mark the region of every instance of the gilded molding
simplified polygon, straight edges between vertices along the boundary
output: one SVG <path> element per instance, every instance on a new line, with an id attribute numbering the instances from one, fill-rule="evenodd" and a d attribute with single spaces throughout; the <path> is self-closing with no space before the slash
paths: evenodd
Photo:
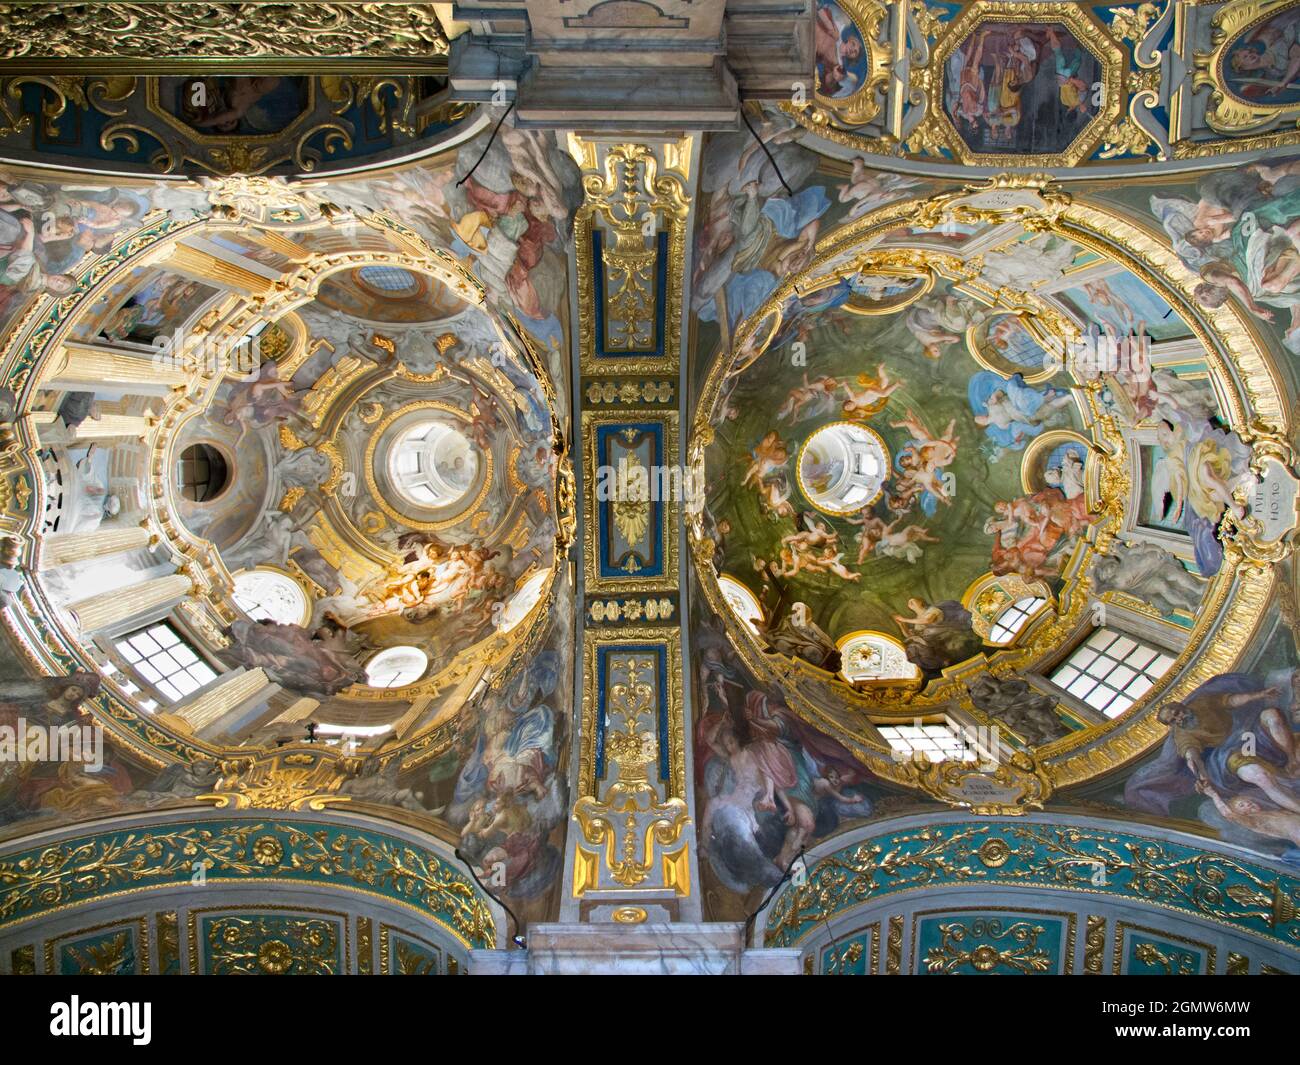
<path id="1" fill-rule="evenodd" d="M 1098 975 L 1102 973 L 1103 961 L 1105 952 L 1107 919 L 1100 915 L 1088 915 L 1086 922 L 1083 968 L 1086 975 Z"/>
<path id="2" fill-rule="evenodd" d="M 584 553 L 587 591 L 602 595 L 678 590 L 679 582 L 677 532 L 682 503 L 665 474 L 678 470 L 678 412 L 625 409 L 610 409 L 597 413 L 582 412 L 581 421 L 585 455 L 583 472 L 587 547 Z M 629 478 L 622 498 L 598 499 L 598 484 L 603 461 L 598 452 L 599 430 L 650 425 L 660 433 L 662 464 L 657 471 L 644 463 L 645 474 L 644 493 Z M 601 572 L 602 529 L 611 536 L 615 528 L 635 540 L 649 536 L 661 555 L 660 574 L 650 577 L 638 576 L 639 568 L 628 568 L 626 576 Z"/>
<path id="3" fill-rule="evenodd" d="M 136 64 L 156 73 L 162 63 L 184 61 L 186 72 L 206 61 L 258 61 L 277 70 L 309 65 L 318 70 L 323 59 L 357 70 L 381 60 L 389 71 L 416 64 L 427 73 L 432 59 L 446 56 L 450 44 L 432 5 L 398 1 L 392 2 L 259 4 L 212 7 L 142 3 L 93 2 L 81 5 L 22 3 L 0 5 L 8 33 L 0 52 L 0 64 L 7 68 L 71 70 L 108 63 L 117 68 Z"/>
<path id="4" fill-rule="evenodd" d="M 583 375 L 675 373 L 680 359 L 680 333 L 687 222 L 690 211 L 686 170 L 692 148 L 690 136 L 662 148 L 663 164 L 650 145 L 631 143 L 607 144 L 570 135 L 570 151 L 584 170 L 584 201 L 574 220 L 574 242 L 577 273 L 580 365 Z M 659 248 L 659 234 L 666 234 L 666 260 Z M 597 308 L 597 290 L 604 292 L 603 304 Z M 596 243 L 600 243 L 601 263 L 595 259 Z"/>
<path id="5" fill-rule="evenodd" d="M 189 885 L 200 862 L 209 883 L 314 883 L 375 896 L 402 904 L 438 923 L 466 947 L 495 947 L 497 931 L 486 899 L 461 871 L 420 846 L 379 832 L 309 822 L 279 820 L 202 821 L 70 837 L 32 849 L 6 852 L 0 859 L 0 926 L 16 924 L 89 903 L 136 892 Z"/>
<path id="6" fill-rule="evenodd" d="M 785 887 L 769 909 L 764 936 L 765 946 L 795 947 L 837 917 L 885 897 L 919 889 L 992 886 L 1076 891 L 1155 906 L 1232 927 L 1294 950 L 1300 949 L 1300 879 L 1205 849 L 1124 832 L 1013 821 L 956 822 L 888 833 L 846 846 L 811 864 L 805 883 Z M 1100 949 L 1090 928 L 1089 958 Z"/>

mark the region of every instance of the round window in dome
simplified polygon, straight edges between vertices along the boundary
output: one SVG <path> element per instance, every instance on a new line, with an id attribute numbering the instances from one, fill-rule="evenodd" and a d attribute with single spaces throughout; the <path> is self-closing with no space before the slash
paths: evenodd
<path id="1" fill-rule="evenodd" d="M 389 294 L 400 295 L 413 292 L 420 286 L 417 278 L 409 271 L 399 267 L 384 265 L 369 265 L 358 268 L 357 276 L 366 286 Z"/>
<path id="2" fill-rule="evenodd" d="M 472 489 L 478 474 L 480 457 L 475 446 L 454 427 L 435 421 L 419 421 L 406 428 L 392 444 L 388 458 L 389 476 L 396 491 L 408 502 L 422 508 L 441 508 L 458 502 Z"/>
<path id="3" fill-rule="evenodd" d="M 797 476 L 802 491 L 817 509 L 832 515 L 844 515 L 858 512 L 878 498 L 889 473 L 890 461 L 888 449 L 879 435 L 866 426 L 851 422 L 836 422 L 816 430 L 805 442 L 798 455 Z"/>
<path id="4" fill-rule="evenodd" d="M 365 665 L 366 683 L 373 688 L 396 688 L 406 686 L 420 679 L 428 666 L 428 656 L 418 648 L 409 645 L 388 648 L 379 652 Z"/>
<path id="5" fill-rule="evenodd" d="M 286 574 L 271 569 L 253 569 L 234 575 L 234 602 L 254 621 L 270 620 L 282 624 L 304 624 L 310 619 L 309 601 L 306 594 L 298 583 Z"/>

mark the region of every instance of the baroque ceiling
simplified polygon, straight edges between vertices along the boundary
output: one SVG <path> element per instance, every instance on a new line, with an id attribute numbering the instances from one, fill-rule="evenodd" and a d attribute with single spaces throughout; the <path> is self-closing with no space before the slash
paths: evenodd
<path id="1" fill-rule="evenodd" d="M 0 623 L 0 754 L 34 731 L 84 726 L 103 767 L 75 757 L 0 757 L 0 971 L 76 971 L 111 954 L 118 971 L 472 971 L 540 925 L 563 957 L 565 928 L 674 923 L 722 951 L 780 947 L 798 972 L 1116 971 L 1167 963 L 1194 972 L 1295 970 L 1300 834 L 1297 375 L 1297 7 L 1288 0 L 1102 7 L 1061 3 L 757 5 L 585 4 L 563 16 L 532 1 L 437 16 L 423 5 L 368 5 L 349 30 L 329 5 L 300 5 L 317 41 L 290 43 L 270 20 L 168 44 L 173 11 L 107 3 L 118 52 L 33 5 L 8 5 L 23 34 L 0 57 Z M 180 896 L 194 846 L 230 883 L 332 883 L 345 913 L 202 916 Z M 968 882 L 1043 920 L 1032 945 L 1003 951 L 1001 928 L 930 922 L 901 895 L 932 861 L 939 887 Z M 92 920 L 133 847 L 152 893 Z M 577 63 L 616 42 L 625 51 L 600 93 L 582 98 Z M 1077 909 L 1042 911 L 1035 892 L 1081 892 Z M 1147 879 L 1134 854 L 1162 874 L 1202 855 L 1194 878 Z M 38 834 L 54 832 L 47 873 L 28 877 Z M 103 880 L 78 878 L 78 853 L 103 856 Z M 1133 932 L 1142 906 L 1165 912 L 1155 931 Z M 42 921 L 70 907 L 87 935 Z M 996 945 L 987 969 L 962 937 Z"/>

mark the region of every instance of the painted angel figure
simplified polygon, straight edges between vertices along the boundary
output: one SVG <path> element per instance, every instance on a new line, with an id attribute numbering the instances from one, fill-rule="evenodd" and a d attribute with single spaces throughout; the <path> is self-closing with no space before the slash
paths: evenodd
<path id="1" fill-rule="evenodd" d="M 896 528 L 903 519 L 901 515 L 887 525 L 878 517 L 865 512 L 855 523 L 860 523 L 862 528 L 857 537 L 860 546 L 857 562 L 860 566 L 870 554 L 899 559 L 913 565 L 918 562 L 923 552 L 920 544 L 925 542 L 940 543 L 939 539 L 931 535 L 924 527 L 914 523 Z"/>
<path id="2" fill-rule="evenodd" d="M 889 398 L 904 382 L 897 379 L 891 379 L 884 363 L 878 363 L 875 376 L 865 373 L 857 374 L 856 381 L 861 390 L 855 390 L 852 381 L 847 380 L 842 384 L 847 397 L 842 406 L 844 416 L 850 418 L 865 418 L 875 414 L 884 408 Z"/>
<path id="3" fill-rule="evenodd" d="M 968 328 L 979 323 L 989 312 L 971 301 L 961 300 L 952 295 L 924 297 L 907 310 L 905 324 L 922 347 L 923 353 L 927 358 L 935 360 L 941 358 L 946 348 L 961 341 Z"/>
<path id="4" fill-rule="evenodd" d="M 792 389 L 776 416 L 778 420 L 800 421 L 801 417 L 819 416 L 827 414 L 834 409 L 836 394 L 841 384 L 834 378 L 823 374 L 810 381 L 806 373 L 803 377 L 803 384 Z M 806 416 L 803 411 L 810 406 L 811 409 Z"/>
<path id="5" fill-rule="evenodd" d="M 995 287 L 1004 287 L 1022 291 L 1031 290 L 1061 277 L 1073 261 L 1077 250 L 1073 244 L 1051 234 L 1038 234 L 1029 238 L 990 252 L 985 256 L 982 280 Z"/>
<path id="6" fill-rule="evenodd" d="M 743 485 L 761 487 L 761 483 L 788 464 L 790 456 L 787 446 L 775 430 L 770 430 L 751 451 L 752 461 L 742 481 Z"/>
<path id="7" fill-rule="evenodd" d="M 969 400 L 975 414 L 974 421 L 984 428 L 989 439 L 1001 449 L 1021 450 L 1029 440 L 1063 417 L 1072 400 L 1069 393 L 1050 387 L 1036 388 L 1027 384 L 1022 375 L 1017 374 L 1006 380 L 991 371 L 982 371 L 972 376 L 968 389 Z"/>
<path id="8" fill-rule="evenodd" d="M 925 427 L 913 410 L 909 408 L 904 418 L 890 423 L 892 427 L 906 429 L 910 436 L 911 449 L 925 466 L 936 469 L 950 465 L 957 457 L 957 444 L 960 438 L 955 432 L 956 420 L 952 418 L 943 432 L 937 436 Z"/>
<path id="9" fill-rule="evenodd" d="M 848 181 L 838 187 L 837 199 L 842 203 L 852 203 L 847 219 L 855 219 L 899 196 L 908 189 L 921 183 L 917 179 L 885 172 L 870 171 L 863 156 L 856 156 L 851 162 L 851 172 Z"/>

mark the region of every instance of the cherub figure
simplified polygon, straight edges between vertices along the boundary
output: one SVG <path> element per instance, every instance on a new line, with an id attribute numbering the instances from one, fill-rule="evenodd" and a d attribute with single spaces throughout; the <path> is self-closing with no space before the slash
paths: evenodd
<path id="1" fill-rule="evenodd" d="M 833 378 L 822 374 L 810 382 L 806 374 L 803 378 L 803 384 L 792 389 L 783 405 L 777 412 L 777 420 L 789 419 L 798 421 L 804 408 L 810 404 L 814 407 L 813 414 L 825 413 L 833 409 L 835 393 L 841 385 Z"/>
<path id="2" fill-rule="evenodd" d="M 843 404 L 842 409 L 844 416 L 851 418 L 865 418 L 875 414 L 884 408 L 890 395 L 902 385 L 902 381 L 890 379 L 884 363 L 879 363 L 874 377 L 863 372 L 857 376 L 857 382 L 861 387 L 861 391 L 855 391 L 849 381 L 844 382 L 843 387 L 848 397 Z"/>
<path id="3" fill-rule="evenodd" d="M 751 450 L 752 461 L 741 484 L 748 487 L 752 484 L 761 489 L 761 484 L 776 471 L 786 466 L 790 457 L 787 446 L 774 429 L 767 433 L 756 447 Z"/>
<path id="4" fill-rule="evenodd" d="M 858 156 L 852 160 L 849 180 L 838 187 L 837 197 L 840 203 L 853 203 L 848 215 L 849 219 L 858 218 L 914 185 L 918 184 L 917 179 L 889 173 L 869 171 L 864 157 Z"/>
<path id="5" fill-rule="evenodd" d="M 897 614 L 893 615 L 893 619 L 905 634 L 909 628 L 919 628 L 942 622 L 944 617 L 942 610 L 936 606 L 927 606 L 923 600 L 918 598 L 908 598 L 907 605 L 912 614 L 908 616 Z"/>
<path id="6" fill-rule="evenodd" d="M 781 517 L 794 517 L 794 508 L 789 501 L 792 493 L 786 478 L 780 476 L 761 482 L 758 489 L 760 505 L 769 516 L 780 518 Z"/>
<path id="7" fill-rule="evenodd" d="M 921 557 L 922 549 L 919 545 L 924 542 L 941 542 L 921 526 L 914 523 L 900 528 L 896 528 L 903 519 L 902 514 L 887 525 L 877 516 L 864 512 L 863 516 L 855 522 L 862 524 L 862 529 L 857 535 L 859 550 L 857 562 L 860 566 L 870 554 L 896 558 L 915 564 Z"/>
<path id="8" fill-rule="evenodd" d="M 804 529 L 783 537 L 779 553 L 779 563 L 773 563 L 772 572 L 779 577 L 792 577 L 801 572 L 831 572 L 849 582 L 858 582 L 862 575 L 848 570 L 843 563 L 843 551 L 839 549 L 839 533 L 809 514 L 804 514 L 803 519 Z"/>
<path id="9" fill-rule="evenodd" d="M 954 418 L 950 421 L 942 434 L 935 436 L 923 425 L 914 411 L 909 408 L 904 418 L 890 423 L 893 428 L 903 428 L 908 431 L 912 441 L 912 449 L 926 466 L 937 468 L 944 467 L 952 463 L 957 455 L 957 444 L 960 438 L 954 431 L 956 423 Z"/>

